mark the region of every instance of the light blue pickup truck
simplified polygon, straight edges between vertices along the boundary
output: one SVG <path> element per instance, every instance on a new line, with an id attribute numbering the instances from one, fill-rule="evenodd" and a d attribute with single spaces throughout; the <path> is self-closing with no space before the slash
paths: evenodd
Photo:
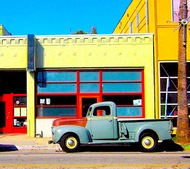
<path id="1" fill-rule="evenodd" d="M 125 143 L 137 143 L 142 151 L 153 151 L 157 148 L 158 144 L 164 140 L 171 140 L 172 124 L 171 120 L 163 119 L 118 119 L 117 114 L 117 109 L 116 104 L 110 101 L 106 101 L 108 102 L 103 102 L 92 104 L 88 109 L 86 117 L 82 118 L 62 118 L 54 120 L 52 128 L 52 140 L 48 143 L 58 143 L 65 152 L 74 152 L 78 150 L 81 145 L 92 145 L 96 144 L 100 145 L 111 144 L 120 144 L 125 145 Z"/>

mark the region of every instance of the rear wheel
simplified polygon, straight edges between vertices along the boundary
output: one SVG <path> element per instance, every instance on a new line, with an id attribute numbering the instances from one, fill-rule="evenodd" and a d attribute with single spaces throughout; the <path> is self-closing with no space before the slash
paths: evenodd
<path id="1" fill-rule="evenodd" d="M 78 138 L 79 137 L 73 134 L 66 134 L 61 138 L 60 143 L 60 145 L 62 149 L 66 152 L 75 152 L 79 149 L 80 143 Z"/>
<path id="2" fill-rule="evenodd" d="M 142 151 L 148 152 L 155 151 L 158 145 L 158 139 L 156 135 L 156 134 L 148 132 L 144 133 L 140 136 L 139 142 L 139 146 Z"/>

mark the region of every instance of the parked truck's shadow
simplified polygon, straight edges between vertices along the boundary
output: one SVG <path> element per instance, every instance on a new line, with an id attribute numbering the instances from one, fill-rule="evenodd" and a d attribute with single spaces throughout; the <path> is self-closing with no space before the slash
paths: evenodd
<path id="1" fill-rule="evenodd" d="M 18 151 L 18 149 L 15 145 L 9 144 L 0 144 L 0 152 L 11 151 Z"/>
<path id="2" fill-rule="evenodd" d="M 80 150 L 80 151 L 85 152 L 85 151 L 96 152 L 138 152 L 142 151 L 140 150 L 138 145 L 136 144 L 130 144 L 126 145 L 109 145 L 103 146 L 99 145 L 87 146 L 83 146 Z M 172 141 L 164 141 L 163 143 L 159 144 L 158 149 L 157 147 L 156 152 L 161 152 L 165 151 L 168 152 L 183 151 L 184 149 L 179 145 Z"/>
<path id="3" fill-rule="evenodd" d="M 174 151 L 183 151 L 184 150 L 183 147 L 171 140 L 167 141 L 165 141 L 159 146 L 158 150 L 161 151 L 169 151 L 167 152 Z"/>

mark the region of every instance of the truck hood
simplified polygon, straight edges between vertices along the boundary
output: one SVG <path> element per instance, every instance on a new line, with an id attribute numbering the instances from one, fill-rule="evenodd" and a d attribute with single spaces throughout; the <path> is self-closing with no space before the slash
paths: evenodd
<path id="1" fill-rule="evenodd" d="M 72 125 L 85 127 L 87 122 L 87 118 L 83 117 L 84 118 L 59 118 L 54 120 L 52 126 L 69 125 Z"/>

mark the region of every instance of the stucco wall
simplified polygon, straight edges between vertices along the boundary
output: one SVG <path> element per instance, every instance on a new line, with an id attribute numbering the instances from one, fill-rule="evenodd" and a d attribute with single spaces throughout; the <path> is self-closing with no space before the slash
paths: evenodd
<path id="1" fill-rule="evenodd" d="M 51 137 L 52 136 L 51 129 L 52 124 L 54 119 L 36 119 L 36 134 L 41 134 L 42 131 L 43 133 L 43 137 Z"/>
<path id="2" fill-rule="evenodd" d="M 1 66 L 0 64 L 0 69 L 20 69 L 24 68 L 24 70 L 27 66 L 27 37 L 12 37 L 14 36 L 5 37 L 1 36 L 3 37 L 0 37 L 0 60 Z"/>

